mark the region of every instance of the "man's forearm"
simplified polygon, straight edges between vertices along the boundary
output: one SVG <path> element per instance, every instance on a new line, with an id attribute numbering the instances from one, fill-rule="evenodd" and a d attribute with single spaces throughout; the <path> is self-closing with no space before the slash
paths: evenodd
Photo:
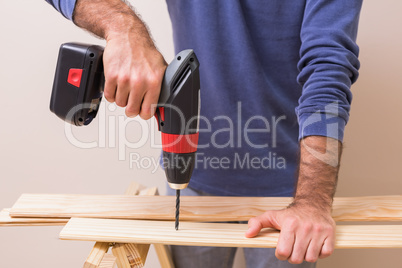
<path id="1" fill-rule="evenodd" d="M 300 141 L 300 160 L 299 173 L 294 202 L 286 209 L 275 211 L 268 211 L 263 214 L 249 220 L 249 228 L 245 235 L 248 237 L 255 237 L 262 228 L 271 227 L 281 230 L 276 251 L 277 258 L 281 260 L 287 260 L 291 263 L 296 264 L 300 264 L 305 260 L 309 262 L 315 262 L 319 258 L 324 258 L 330 256 L 334 250 L 335 240 L 335 223 L 331 215 L 331 208 L 336 186 L 339 167 L 339 161 L 341 153 L 341 143 L 335 139 L 319 136 L 308 136 Z"/>
<path id="2" fill-rule="evenodd" d="M 143 39 L 140 41 L 145 41 L 148 45 L 153 46 L 153 43 L 146 26 L 137 15 L 131 6 L 123 1 L 119 0 L 78 0 L 75 7 L 73 15 L 73 20 L 76 25 L 89 31 L 102 38 L 107 40 L 115 36 L 120 36 L 125 34 L 129 34 L 138 37 L 135 39 Z"/>
<path id="3" fill-rule="evenodd" d="M 326 211 L 331 210 L 332 202 L 336 187 L 339 168 L 339 164 L 342 150 L 342 145 L 338 140 L 320 136 L 310 136 L 301 140 L 300 145 L 300 161 L 298 175 L 298 180 L 295 195 L 295 199 L 291 206 L 308 205 Z"/>

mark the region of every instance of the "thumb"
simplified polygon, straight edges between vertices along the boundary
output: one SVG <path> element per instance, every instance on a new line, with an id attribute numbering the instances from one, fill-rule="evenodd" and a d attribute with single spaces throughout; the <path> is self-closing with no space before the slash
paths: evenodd
<path id="1" fill-rule="evenodd" d="M 275 218 L 276 214 L 276 211 L 268 211 L 264 213 L 263 214 L 256 217 L 252 218 L 248 221 L 248 225 L 249 229 L 245 232 L 245 237 L 249 238 L 254 237 L 259 233 L 262 228 L 266 228 L 270 227 L 278 229 L 279 227 Z"/>

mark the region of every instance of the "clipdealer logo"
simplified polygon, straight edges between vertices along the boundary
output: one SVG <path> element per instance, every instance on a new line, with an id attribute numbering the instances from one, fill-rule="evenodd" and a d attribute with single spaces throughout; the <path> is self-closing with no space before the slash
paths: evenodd
<path id="1" fill-rule="evenodd" d="M 243 113 L 242 103 L 238 101 L 235 116 L 218 115 L 211 119 L 200 116 L 203 127 L 198 129 L 201 136 L 208 137 L 207 142 L 197 144 L 199 149 L 212 148 L 218 150 L 229 148 L 235 153 L 230 157 L 207 156 L 201 152 L 196 154 L 195 168 L 208 169 L 220 168 L 225 169 L 231 168 L 238 169 L 286 169 L 286 159 L 274 152 L 278 145 L 278 126 L 286 120 L 286 115 L 267 117 L 260 115 L 254 115 L 247 118 Z M 65 136 L 70 143 L 79 148 L 89 149 L 94 148 L 118 148 L 118 161 L 128 161 L 131 169 L 148 169 L 155 173 L 162 162 L 160 157 L 147 156 L 137 150 L 145 146 L 149 148 L 158 149 L 162 148 L 159 132 L 154 120 L 144 121 L 140 117 L 130 118 L 115 112 L 117 108 L 115 104 L 107 104 L 102 101 L 98 113 L 98 123 L 97 136 L 89 141 L 85 141 L 74 134 L 72 124 L 65 123 Z M 258 157 L 245 151 L 241 148 L 249 148 L 264 151 L 264 155 Z M 127 137 L 128 129 L 135 126 L 135 136 L 140 138 L 134 141 L 131 137 Z M 257 135 L 266 135 L 267 139 L 252 139 Z M 185 166 L 189 163 L 176 163 Z"/>

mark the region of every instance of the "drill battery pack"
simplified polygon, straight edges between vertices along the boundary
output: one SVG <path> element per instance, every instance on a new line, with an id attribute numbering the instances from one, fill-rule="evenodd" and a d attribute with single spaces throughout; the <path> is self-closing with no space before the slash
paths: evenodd
<path id="1" fill-rule="evenodd" d="M 102 56 L 104 48 L 100 46 L 75 43 L 66 43 L 61 45 L 59 52 L 52 92 L 50 104 L 50 110 L 63 120 L 77 126 L 88 125 L 96 116 L 102 98 L 104 87 L 104 77 Z"/>

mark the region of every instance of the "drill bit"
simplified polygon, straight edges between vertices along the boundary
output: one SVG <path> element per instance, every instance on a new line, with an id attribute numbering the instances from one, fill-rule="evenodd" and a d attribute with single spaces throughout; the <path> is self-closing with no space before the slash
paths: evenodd
<path id="1" fill-rule="evenodd" d="M 175 229 L 178 230 L 179 226 L 179 221 L 180 205 L 180 191 L 178 188 L 176 191 L 176 206 L 175 223 Z"/>

